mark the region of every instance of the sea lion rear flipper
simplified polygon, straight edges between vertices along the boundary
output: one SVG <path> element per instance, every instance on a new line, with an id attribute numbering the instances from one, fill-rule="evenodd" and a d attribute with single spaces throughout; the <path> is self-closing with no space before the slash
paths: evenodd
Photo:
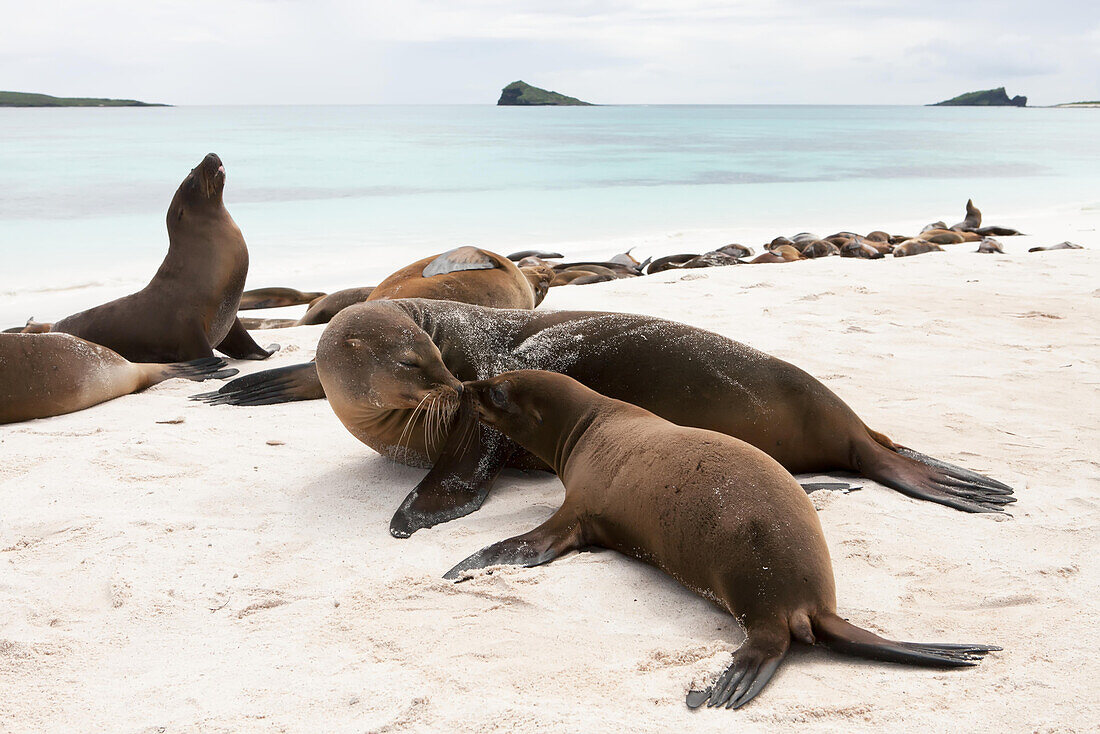
<path id="1" fill-rule="evenodd" d="M 303 400 L 322 399 L 325 395 L 318 376 L 315 362 L 304 363 L 263 371 L 243 376 L 226 384 L 218 391 L 194 395 L 190 398 L 214 405 L 224 404 L 250 406 L 274 404 Z"/>
<path id="2" fill-rule="evenodd" d="M 271 345 L 266 349 L 262 348 L 255 342 L 241 323 L 240 318 L 235 318 L 232 326 L 226 336 L 218 345 L 214 348 L 232 358 L 258 360 L 265 359 L 278 350 L 279 345 Z"/>
<path id="3" fill-rule="evenodd" d="M 799 482 L 804 491 L 808 494 L 818 491 L 839 491 L 846 494 L 863 488 L 859 485 L 855 485 L 845 482 Z"/>
<path id="4" fill-rule="evenodd" d="M 164 379 L 181 378 L 196 381 L 203 381 L 209 379 L 225 379 L 240 373 L 236 368 L 227 368 L 227 363 L 224 359 L 217 357 L 209 357 L 164 366 Z"/>
<path id="5" fill-rule="evenodd" d="M 451 580 L 463 580 L 465 572 L 497 565 L 514 565 L 530 567 L 547 563 L 572 550 L 578 550 L 586 545 L 583 528 L 576 513 L 567 501 L 553 516 L 532 531 L 495 543 L 466 558 L 447 572 L 443 578 Z"/>
<path id="6" fill-rule="evenodd" d="M 454 249 L 442 254 L 426 266 L 423 271 L 423 277 L 430 277 L 458 271 L 492 269 L 497 267 L 496 262 L 480 249 L 470 246 L 465 246 Z"/>
<path id="7" fill-rule="evenodd" d="M 494 480 L 514 452 L 514 445 L 499 432 L 480 424 L 474 410 L 463 401 L 460 405 L 446 442 L 432 469 L 406 498 L 391 520 L 390 531 L 395 538 L 406 538 L 416 531 L 465 516 L 480 508 L 491 488 Z"/>
<path id="8" fill-rule="evenodd" d="M 778 636 L 767 645 L 758 644 L 751 631 L 746 640 L 734 653 L 731 664 L 706 691 L 692 690 L 687 694 L 686 705 L 694 710 L 706 702 L 709 707 L 724 707 L 728 709 L 736 709 L 746 704 L 759 694 L 771 679 L 784 657 L 789 646 L 789 637 Z"/>

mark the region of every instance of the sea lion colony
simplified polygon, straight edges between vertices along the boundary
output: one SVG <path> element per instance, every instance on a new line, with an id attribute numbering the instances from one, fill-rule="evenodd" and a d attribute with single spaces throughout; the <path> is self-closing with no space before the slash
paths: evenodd
<path id="1" fill-rule="evenodd" d="M 397 537 L 476 510 L 501 466 L 554 469 L 566 485 L 565 505 L 533 533 L 490 546 L 447 572 L 448 579 L 498 563 L 534 565 L 595 544 L 618 549 L 653 563 L 737 616 L 747 635 L 729 667 L 707 690 L 688 693 L 687 704 L 739 708 L 763 690 L 792 641 L 824 644 L 845 653 L 894 662 L 952 667 L 973 665 L 996 646 L 891 642 L 838 618 L 828 553 L 815 512 L 790 472 L 847 468 L 906 493 L 968 511 L 999 511 L 1014 500 L 1011 488 L 997 481 L 919 454 L 867 428 L 841 400 L 800 369 L 730 340 L 681 324 L 623 314 L 533 312 L 551 287 L 636 277 L 673 269 L 790 262 L 834 255 L 870 259 L 934 252 L 958 243 L 978 243 L 978 252 L 1003 252 L 995 237 L 1020 234 L 1007 227 L 981 227 L 981 212 L 968 201 L 964 221 L 950 227 L 938 221 L 912 237 L 875 232 L 775 237 L 758 254 L 742 244 L 639 261 L 628 252 L 603 261 L 551 263 L 562 254 L 528 250 L 505 257 L 467 246 L 415 262 L 374 286 L 327 294 L 279 287 L 243 292 L 249 258 L 243 237 L 222 203 L 226 168 L 211 153 L 185 178 L 168 209 L 169 253 L 144 290 L 48 325 L 31 321 L 0 338 L 0 423 L 76 411 L 172 377 L 225 378 L 235 373 L 212 350 L 237 359 L 264 359 L 279 347 L 260 348 L 251 338 L 237 310 L 310 304 L 299 324 L 328 323 L 318 346 L 318 362 L 242 377 L 235 387 L 200 396 L 210 402 L 252 405 L 326 396 L 348 429 L 380 453 L 433 468 L 397 512 L 391 530 Z M 790 417 L 761 433 L 737 424 L 738 398 Z M 702 355 L 699 375 L 661 370 L 680 348 Z M 710 413 L 666 395 L 673 387 L 654 378 L 662 376 L 712 406 Z M 623 383 L 624 362 L 651 366 L 647 384 Z M 567 360 L 561 338 L 586 340 L 588 346 Z M 746 381 L 736 389 L 708 384 L 728 372 Z M 682 547 L 671 539 L 697 536 L 700 546 Z M 819 438 L 795 435 L 815 425 L 823 430 Z M 648 332 L 658 338 L 631 342 L 629 336 Z M 689 563 L 703 549 L 706 565 Z M 475 328 L 453 328 L 463 319 Z"/>

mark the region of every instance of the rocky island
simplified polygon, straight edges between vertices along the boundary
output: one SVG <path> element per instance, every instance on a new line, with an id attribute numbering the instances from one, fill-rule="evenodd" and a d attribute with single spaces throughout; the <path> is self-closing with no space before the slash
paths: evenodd
<path id="1" fill-rule="evenodd" d="M 170 105 L 152 103 L 148 103 L 136 100 L 99 98 L 78 98 L 56 97 L 44 94 L 15 92 L 11 91 L 0 91 L 0 107 L 165 107 Z"/>
<path id="2" fill-rule="evenodd" d="M 1005 106 L 1026 107 L 1028 97 L 1020 95 L 1009 98 L 1003 86 L 995 89 L 970 92 L 927 106 Z"/>
<path id="3" fill-rule="evenodd" d="M 550 105 L 565 106 L 592 106 L 590 103 L 571 97 L 532 86 L 522 81 L 515 81 L 502 89 L 501 95 L 497 103 L 498 106 L 546 106 Z"/>

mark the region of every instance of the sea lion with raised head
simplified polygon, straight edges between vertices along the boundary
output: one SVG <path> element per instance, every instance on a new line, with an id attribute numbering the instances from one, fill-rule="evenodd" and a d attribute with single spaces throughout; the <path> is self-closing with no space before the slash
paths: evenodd
<path id="1" fill-rule="evenodd" d="M 406 404 L 409 397 L 423 397 L 419 374 L 452 375 L 458 380 L 482 379 L 510 369 L 548 369 L 564 373 L 607 395 L 632 402 L 674 422 L 726 433 L 758 446 L 792 472 L 852 471 L 912 496 L 972 512 L 998 511 L 1014 500 L 1007 485 L 919 454 L 868 428 L 838 396 L 798 367 L 716 334 L 680 323 L 639 315 L 575 311 L 547 312 L 495 309 L 427 300 L 361 303 L 342 312 L 327 326 L 318 346 L 318 363 L 248 375 L 200 398 L 216 404 L 260 405 L 298 399 L 297 394 L 328 395 L 339 418 L 358 436 L 377 433 L 366 442 L 388 456 L 400 451 L 413 465 L 435 465 L 395 516 L 391 529 L 398 536 L 473 512 L 482 503 L 499 471 L 506 465 L 530 468 L 541 464 L 493 431 L 470 432 L 471 418 L 462 412 L 432 445 L 423 412 L 414 415 Z M 455 383 L 437 377 L 432 384 L 440 395 Z M 409 388 L 399 388 L 403 374 L 410 374 Z"/>
<path id="2" fill-rule="evenodd" d="M 214 349 L 237 359 L 265 359 L 278 347 L 259 348 L 236 316 L 248 268 L 248 252 L 242 233 L 222 203 L 226 171 L 217 155 L 210 153 L 188 174 L 174 195 L 166 216 L 170 248 L 157 273 L 143 290 L 65 318 L 54 324 L 51 331 L 68 333 L 110 348 L 132 362 L 180 362 L 212 356 Z"/>
<path id="3" fill-rule="evenodd" d="M 966 214 L 963 221 L 953 225 L 950 229 L 958 231 L 963 231 L 972 232 L 981 226 L 982 218 L 981 212 L 973 203 L 971 199 L 968 199 L 965 209 Z"/>
<path id="4" fill-rule="evenodd" d="M 303 292 L 289 287 L 270 287 L 249 290 L 242 293 L 238 310 L 256 310 L 309 304 L 325 296 L 325 292 Z"/>
<path id="5" fill-rule="evenodd" d="M 182 378 L 199 381 L 236 375 L 237 369 L 227 369 L 224 359 L 209 357 L 181 363 L 132 363 L 108 348 L 64 333 L 24 334 L 0 334 L 0 424 L 53 416 L 78 411 L 120 396 L 139 391 L 170 378 Z"/>
<path id="6" fill-rule="evenodd" d="M 538 528 L 483 548 L 448 571 L 444 577 L 456 581 L 473 570 L 498 565 L 538 566 L 572 551 L 595 547 L 609 548 L 654 566 L 732 614 L 746 635 L 729 666 L 706 691 L 690 691 L 686 702 L 692 709 L 704 704 L 736 709 L 751 701 L 769 682 L 793 642 L 823 645 L 837 652 L 861 658 L 941 668 L 974 666 L 996 646 L 896 642 L 851 624 L 837 614 L 835 586 L 828 548 L 814 506 L 794 478 L 769 455 L 726 434 L 676 425 L 635 405 L 606 397 L 564 375 L 540 371 L 519 371 L 463 384 L 463 399 L 471 403 L 481 421 L 506 435 L 552 468 L 566 487 L 563 505 Z"/>

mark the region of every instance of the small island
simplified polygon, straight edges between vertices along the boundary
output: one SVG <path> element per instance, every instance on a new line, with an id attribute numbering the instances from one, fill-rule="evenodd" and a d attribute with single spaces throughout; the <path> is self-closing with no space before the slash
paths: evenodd
<path id="1" fill-rule="evenodd" d="M 522 81 L 516 81 L 503 88 L 501 95 L 497 103 L 498 106 L 592 106 L 592 104 L 578 99 L 532 86 Z"/>
<path id="2" fill-rule="evenodd" d="M 1028 97 L 1020 95 L 1009 98 L 1003 86 L 995 89 L 970 92 L 927 106 L 1003 106 L 1026 107 Z"/>
<path id="3" fill-rule="evenodd" d="M 1054 105 L 1054 107 L 1061 108 L 1096 108 L 1100 107 L 1100 100 L 1096 100 L 1092 101 L 1084 101 Z"/>
<path id="4" fill-rule="evenodd" d="M 152 103 L 148 103 L 136 100 L 100 98 L 75 98 L 59 97 L 43 94 L 6 91 L 0 91 L 0 107 L 166 107 L 171 105 Z"/>

